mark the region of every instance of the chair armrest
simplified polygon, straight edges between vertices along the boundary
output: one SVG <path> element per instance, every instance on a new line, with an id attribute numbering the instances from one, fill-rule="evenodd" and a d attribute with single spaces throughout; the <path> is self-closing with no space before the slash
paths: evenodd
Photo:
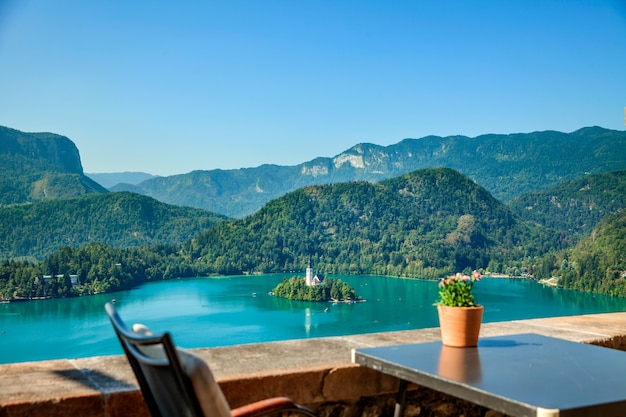
<path id="1" fill-rule="evenodd" d="M 295 403 L 290 398 L 284 397 L 276 397 L 259 401 L 233 409 L 231 412 L 233 417 L 256 417 L 263 416 L 284 411 L 291 411 L 313 417 L 317 415 L 311 410 Z"/>

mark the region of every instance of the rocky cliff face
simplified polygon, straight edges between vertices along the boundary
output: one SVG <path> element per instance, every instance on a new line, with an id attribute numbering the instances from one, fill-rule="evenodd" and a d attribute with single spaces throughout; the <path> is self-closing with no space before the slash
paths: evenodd
<path id="1" fill-rule="evenodd" d="M 69 138 L 51 133 L 28 133 L 0 126 L 0 204 L 12 204 L 59 198 L 68 198 L 92 192 L 102 193 L 108 191 L 101 186 L 84 175 L 79 152 L 76 146 Z"/>
<path id="2" fill-rule="evenodd" d="M 83 174 L 83 170 L 79 152 L 76 146 L 69 138 L 51 133 L 28 133 L 4 127 L 0 127 L 0 154 L 4 157 L 21 157 L 27 160 L 37 161 L 37 165 L 46 165 L 50 171 L 57 171 L 76 174 Z"/>

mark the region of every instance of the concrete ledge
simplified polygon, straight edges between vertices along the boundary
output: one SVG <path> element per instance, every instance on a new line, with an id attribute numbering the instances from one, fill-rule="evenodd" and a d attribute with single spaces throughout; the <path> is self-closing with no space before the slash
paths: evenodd
<path id="1" fill-rule="evenodd" d="M 397 391 L 398 380 L 351 363 L 350 353 L 353 348 L 433 341 L 440 340 L 439 328 L 289 341 L 192 350 L 210 364 L 231 406 L 235 407 L 264 398 L 280 395 L 290 396 L 296 401 L 318 410 L 321 416 L 367 415 L 384 414 L 393 406 L 393 394 Z M 0 417 L 35 416 L 82 416 L 89 417 L 148 416 L 133 374 L 124 356 L 106 356 L 80 359 L 48 361 L 0 365 Z M 535 333 L 613 348 L 626 350 L 626 313 L 602 314 L 483 324 L 481 332 L 482 337 L 522 333 Z M 407 415 L 419 413 L 421 408 L 427 405 L 443 415 L 452 414 L 451 404 L 454 400 L 435 393 L 427 393 L 425 389 L 414 387 L 414 402 L 407 409 Z M 476 415 L 484 415 L 485 410 L 478 410 Z M 474 415 L 468 408 L 464 415 Z"/>

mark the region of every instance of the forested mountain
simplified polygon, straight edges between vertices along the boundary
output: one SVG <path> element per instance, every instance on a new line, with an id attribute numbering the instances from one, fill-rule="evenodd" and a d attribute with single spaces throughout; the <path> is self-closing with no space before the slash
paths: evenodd
<path id="1" fill-rule="evenodd" d="M 108 191 L 103 187 L 84 175 L 78 150 L 73 142 L 66 137 L 50 133 L 27 133 L 0 126 L 0 204 L 12 204 L 60 198 L 68 198 L 89 193 L 103 193 Z"/>
<path id="2" fill-rule="evenodd" d="M 528 192 L 536 192 L 566 181 L 583 177 L 589 174 L 626 169 L 626 132 L 589 126 L 569 134 L 552 131 L 503 135 L 484 135 L 473 138 L 462 136 L 437 137 L 430 136 L 419 139 L 406 139 L 396 144 L 385 147 L 372 144 L 359 144 L 332 158 L 319 158 L 294 166 L 263 165 L 258 167 L 229 170 L 198 171 L 167 177 L 151 177 L 144 173 L 89 174 L 109 185 L 120 181 L 129 181 L 109 188 L 113 191 L 133 191 L 170 204 L 200 208 L 238 218 L 254 213 L 269 201 L 291 191 L 307 186 L 361 180 L 375 182 L 398 176 L 417 169 L 432 167 L 449 167 L 467 175 L 503 202 Z M 68 198 L 92 192 L 106 192 L 105 188 L 83 173 L 78 150 L 72 141 L 66 137 L 50 133 L 27 133 L 0 126 L 0 204 L 11 204 L 59 198 Z"/>
<path id="3" fill-rule="evenodd" d="M 563 183 L 543 191 L 528 193 L 514 199 L 508 204 L 511 209 L 523 218 L 541 225 L 558 230 L 566 238 L 570 239 L 588 235 L 605 216 L 615 213 L 626 208 L 626 170 L 619 170 L 600 174 L 590 175 Z"/>
<path id="4" fill-rule="evenodd" d="M 319 158 L 294 166 L 263 165 L 259 167 L 231 170 L 193 171 L 187 174 L 154 178 L 135 185 L 120 185 L 113 187 L 114 191 L 126 190 L 141 193 L 172 204 L 202 208 L 237 218 L 241 218 L 257 211 L 268 201 L 305 186 L 361 180 L 376 182 L 401 175 L 421 168 L 440 167 L 452 168 L 466 175 L 488 190 L 498 199 L 505 202 L 524 193 L 543 190 L 560 183 L 592 174 L 622 169 L 626 169 L 626 131 L 609 130 L 598 127 L 587 127 L 568 134 L 554 131 L 502 135 L 490 134 L 471 138 L 464 136 L 437 137 L 430 136 L 419 139 L 406 139 L 396 144 L 384 147 L 372 144 L 359 144 L 332 158 Z"/>
<path id="5" fill-rule="evenodd" d="M 429 278 L 439 278 L 455 271 L 479 269 L 489 272 L 517 274 L 527 270 L 537 278 L 563 274 L 562 285 L 570 288 L 599 291 L 626 297 L 624 254 L 626 240 L 624 210 L 610 216 L 574 249 L 560 247 L 559 234 L 547 227 L 532 224 L 521 219 L 483 188 L 453 169 L 438 168 L 420 170 L 376 184 L 363 181 L 330 185 L 309 186 L 271 201 L 257 213 L 244 219 L 220 221 L 180 246 L 156 245 L 118 249 L 99 243 L 90 243 L 79 248 L 64 247 L 37 264 L 13 260 L 0 263 L 0 298 L 56 297 L 128 289 L 145 281 L 178 277 L 265 272 L 284 272 L 301 269 L 312 258 L 318 270 L 327 274 L 342 273 L 358 273 Z M 141 196 L 111 193 L 103 196 L 85 196 L 74 200 L 104 199 L 114 196 L 130 198 L 131 203 Z M 135 213 L 142 218 L 151 218 L 141 206 L 129 204 L 133 210 L 121 209 L 121 213 Z M 83 211 L 76 202 L 74 210 L 88 218 L 99 217 Z M 76 274 L 81 285 L 71 285 L 70 274 Z M 109 205 L 104 212 L 116 212 L 116 205 Z M 120 230 L 135 230 L 121 222 Z M 102 224 L 112 224 L 120 221 L 108 219 Z M 53 276 L 48 281 L 40 279 L 43 275 Z"/>
<path id="6" fill-rule="evenodd" d="M 84 175 L 77 149 L 68 138 L 48 133 L 31 134 L 0 127 L 0 259 L 8 259 L 0 264 L 0 298 L 76 295 L 129 288 L 146 280 L 212 274 L 298 271 L 312 257 L 318 269 L 326 273 L 365 273 L 435 279 L 455 271 L 473 269 L 515 274 L 527 270 L 537 278 L 561 276 L 560 286 L 626 296 L 624 276 L 626 132 L 587 127 L 574 133 L 542 132 L 530 134 L 411 139 L 386 147 L 363 143 L 333 158 L 321 158 L 293 167 L 270 166 L 228 171 L 195 171 L 181 176 L 152 178 L 130 188 L 159 195 L 166 187 L 179 204 L 219 207 L 221 212 L 255 213 L 237 221 L 199 209 L 170 206 L 152 198 L 127 192 L 111 193 Z M 68 284 L 69 274 L 78 274 L 81 286 Z M 404 173 L 409 167 L 448 166 L 454 168 L 426 168 Z M 37 277 L 60 274 L 61 278 L 43 282 Z M 497 199 L 510 201 L 507 207 Z M 583 238 L 574 249 L 569 246 Z"/>
<path id="7" fill-rule="evenodd" d="M 199 209 L 169 205 L 142 195 L 125 192 L 120 193 L 90 194 L 70 199 L 49 200 L 33 203 L 0 207 L 0 259 L 8 259 L 22 257 L 42 259 L 64 246 L 78 247 L 89 242 L 99 242 L 118 248 L 160 244 L 179 245 L 216 223 L 223 221 L 225 217 Z"/>
<path id="8" fill-rule="evenodd" d="M 626 209 L 608 216 L 601 221 L 589 236 L 585 237 L 574 249 L 558 256 L 546 257 L 553 262 L 553 273 L 560 277 L 558 284 L 566 288 L 617 296 L 626 297 Z"/>
<path id="9" fill-rule="evenodd" d="M 189 260 L 195 260 L 195 267 L 206 272 L 226 274 L 239 274 L 245 272 L 281 272 L 300 268 L 312 256 L 318 269 L 327 273 L 359 273 L 421 277 L 439 277 L 455 271 L 490 267 L 498 271 L 527 256 L 540 255 L 557 246 L 557 236 L 540 227 L 533 227 L 523 222 L 486 190 L 452 169 L 439 168 L 420 170 L 378 183 L 358 182 L 306 187 L 271 201 L 255 214 L 242 220 L 220 223 L 193 239 L 183 250 Z"/>

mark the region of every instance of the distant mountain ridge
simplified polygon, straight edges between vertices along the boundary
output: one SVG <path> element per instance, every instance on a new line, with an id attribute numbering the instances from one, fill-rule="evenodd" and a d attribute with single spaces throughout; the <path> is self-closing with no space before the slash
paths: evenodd
<path id="1" fill-rule="evenodd" d="M 587 127 L 568 134 L 554 131 L 511 134 L 489 134 L 476 137 L 456 136 L 443 137 L 429 136 L 419 139 L 405 139 L 398 143 L 386 147 L 367 143 L 359 144 L 332 158 L 320 157 L 295 166 L 262 165 L 258 167 L 228 170 L 195 171 L 185 174 L 150 179 L 135 185 L 121 184 L 111 188 L 112 191 L 132 191 L 150 196 L 158 200 L 172 204 L 201 208 L 236 218 L 241 218 L 256 212 L 268 201 L 305 186 L 362 180 L 376 182 L 424 168 L 446 167 L 458 170 L 489 190 L 494 196 L 504 202 L 527 192 L 543 190 L 553 185 L 590 174 L 617 170 L 626 168 L 626 131 L 609 130 L 599 127 Z"/>
<path id="2" fill-rule="evenodd" d="M 72 141 L 66 137 L 50 133 L 27 133 L 0 126 L 0 204 L 12 204 L 62 198 L 71 198 L 88 193 L 103 193 L 109 191 L 89 175 L 109 185 L 110 181 L 118 184 L 108 188 L 112 191 L 129 191 L 148 196 L 169 204 L 199 208 L 239 219 L 256 212 L 269 201 L 305 186 L 328 184 L 361 180 L 377 182 L 423 168 L 448 167 L 459 171 L 484 187 L 499 200 L 506 202 L 527 192 L 537 192 L 567 181 L 598 173 L 626 169 L 626 132 L 593 127 L 584 128 L 568 134 L 552 131 L 503 135 L 490 134 L 471 138 L 464 136 L 437 137 L 429 136 L 419 139 L 407 139 L 386 147 L 367 143 L 359 144 L 332 158 L 319 157 L 296 166 L 262 165 L 258 167 L 228 170 L 192 171 L 186 174 L 150 178 L 150 174 L 140 173 L 84 174 L 78 150 Z"/>
<path id="3" fill-rule="evenodd" d="M 127 184 L 134 185 L 139 183 L 157 177 L 154 175 L 143 172 L 120 172 L 118 173 L 85 173 L 85 175 L 108 189 L 119 184 Z"/>

